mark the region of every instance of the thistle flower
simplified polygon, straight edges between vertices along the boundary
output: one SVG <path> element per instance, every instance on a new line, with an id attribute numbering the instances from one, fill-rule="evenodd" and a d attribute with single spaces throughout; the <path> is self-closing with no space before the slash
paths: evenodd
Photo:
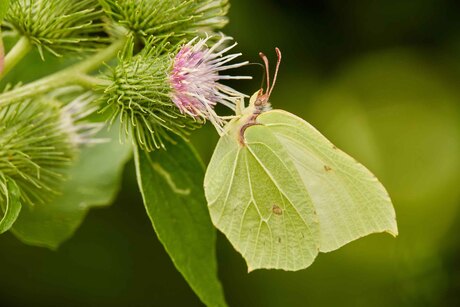
<path id="1" fill-rule="evenodd" d="M 223 70 L 244 65 L 247 62 L 230 65 L 226 64 L 241 54 L 224 55 L 233 45 L 220 51 L 216 51 L 222 44 L 231 38 L 223 37 L 211 48 L 205 46 L 209 39 L 195 39 L 184 45 L 171 46 L 165 39 L 161 41 L 154 38 L 149 39 L 147 44 L 141 52 L 133 57 L 134 41 L 130 42 L 120 56 L 119 65 L 113 69 L 111 75 L 107 76 L 111 83 L 105 90 L 101 99 L 108 104 L 101 112 L 112 110 L 111 123 L 118 117 L 121 123 L 120 127 L 126 135 L 133 133 L 134 140 L 140 148 L 149 151 L 165 147 L 164 140 L 174 143 L 168 133 L 174 133 L 186 139 L 192 130 L 200 126 L 208 119 L 220 130 L 223 122 L 216 114 L 213 108 L 217 103 L 221 103 L 233 109 L 237 98 L 243 96 L 229 87 L 220 84 L 219 80 L 245 77 L 220 76 L 218 73 Z"/>
<path id="2" fill-rule="evenodd" d="M 250 79 L 250 77 L 240 76 L 219 75 L 219 71 L 240 67 L 245 65 L 249 62 L 244 62 L 233 64 L 226 64 L 241 55 L 240 53 L 234 54 L 222 55 L 234 47 L 236 43 L 220 51 L 216 52 L 217 49 L 227 41 L 233 38 L 222 36 L 220 40 L 210 48 L 205 44 L 210 38 L 200 39 L 196 38 L 183 46 L 174 58 L 173 67 L 169 77 L 172 89 L 171 98 L 174 103 L 183 114 L 187 114 L 195 118 L 201 118 L 205 120 L 209 120 L 216 128 L 221 133 L 223 122 L 213 109 L 218 102 L 234 110 L 236 102 L 244 95 L 225 85 L 219 83 L 220 80 L 237 79 Z"/>
<path id="3" fill-rule="evenodd" d="M 21 191 L 22 204 L 44 203 L 57 193 L 60 184 L 65 178 L 67 168 L 76 157 L 80 145 L 93 142 L 92 137 L 102 124 L 90 124 L 83 118 L 93 110 L 91 103 L 94 99 L 88 95 L 79 97 L 67 106 L 63 107 L 57 101 L 43 98 L 35 100 L 29 100 L 0 109 L 0 178 L 10 178 L 17 183 Z M 0 201 L 6 196 L 0 195 Z"/>
<path id="4" fill-rule="evenodd" d="M 43 59 L 43 49 L 47 50 L 56 56 L 60 56 L 60 53 L 90 51 L 96 49 L 108 42 L 108 38 L 99 36 L 105 30 L 101 18 L 104 13 L 96 0 L 11 0 L 10 6 L 4 21 L 5 25 L 16 31 L 22 36 L 27 37 L 31 44 L 36 45 Z"/>
<path id="5" fill-rule="evenodd" d="M 228 0 L 138 0 L 100 0 L 106 13 L 116 22 L 133 32 L 138 36 L 143 37 L 153 36 L 157 37 L 170 36 L 184 36 L 195 37 L 198 30 L 210 30 L 222 28 L 228 21 L 226 15 L 229 7 Z"/>

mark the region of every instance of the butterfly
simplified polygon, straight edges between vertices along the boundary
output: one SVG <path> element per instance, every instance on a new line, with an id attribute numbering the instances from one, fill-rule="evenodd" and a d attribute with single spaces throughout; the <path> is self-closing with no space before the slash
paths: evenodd
<path id="1" fill-rule="evenodd" d="M 281 51 L 276 47 L 278 59 L 272 85 L 270 84 L 268 59 L 263 53 L 259 53 L 265 65 L 266 81 L 266 91 L 262 88 L 253 94 L 246 108 L 241 102 L 236 111 L 236 116 L 225 126 L 206 171 L 204 182 L 205 193 L 212 222 L 229 240 L 237 251 L 241 253 L 247 263 L 249 271 L 262 268 L 270 269 L 299 270 L 311 265 L 319 252 L 330 252 L 356 239 L 372 233 L 387 232 L 395 236 L 398 232 L 395 213 L 390 197 L 384 187 L 368 169 L 335 146 L 311 125 L 295 115 L 280 109 L 272 109 L 269 100 L 275 84 L 281 60 Z"/>

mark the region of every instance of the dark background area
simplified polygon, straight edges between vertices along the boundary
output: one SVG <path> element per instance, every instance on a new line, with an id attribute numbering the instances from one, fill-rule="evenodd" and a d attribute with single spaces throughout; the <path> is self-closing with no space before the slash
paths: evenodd
<path id="1" fill-rule="evenodd" d="M 443 0 L 396 1 L 379 0 L 369 1 L 319 1 L 231 0 L 230 23 L 224 31 L 240 42 L 236 50 L 243 52 L 244 59 L 259 63 L 258 52 L 263 51 L 275 64 L 274 46 L 283 51 L 283 61 L 277 85 L 271 99 L 274 108 L 282 108 L 303 117 L 337 145 L 371 169 L 388 189 L 396 210 L 400 234 L 396 239 L 384 234 L 375 234 L 354 242 L 333 253 L 321 254 L 310 268 L 295 273 L 263 270 L 248 274 L 244 261 L 221 234 L 218 238 L 219 272 L 230 306 L 460 306 L 460 232 L 458 209 L 460 205 L 460 2 Z M 133 166 L 130 162 L 125 171 L 122 189 L 115 203 L 110 207 L 91 211 L 75 236 L 55 251 L 26 246 L 9 234 L 0 236 L 0 306 L 199 306 L 200 302 L 177 271 L 156 238 L 143 206 L 135 180 Z M 218 137 L 212 127 L 208 125 L 194 134 L 193 139 L 205 162 L 209 160 Z M 259 88 L 263 70 L 256 66 L 247 66 L 234 74 L 253 74 L 255 80 L 232 83 L 239 91 L 251 94 Z M 42 63 L 36 62 L 35 66 L 22 66 L 24 70 L 40 70 Z"/>

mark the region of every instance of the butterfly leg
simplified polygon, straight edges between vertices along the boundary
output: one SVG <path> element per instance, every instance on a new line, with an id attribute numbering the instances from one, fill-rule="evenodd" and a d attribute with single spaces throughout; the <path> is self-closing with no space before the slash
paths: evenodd
<path id="1" fill-rule="evenodd" d="M 243 114 L 244 106 L 244 97 L 242 97 L 236 101 L 235 111 L 236 115 L 241 115 Z"/>
<path id="2" fill-rule="evenodd" d="M 219 118 L 225 120 L 229 120 L 241 117 L 238 115 L 231 115 L 229 116 L 219 116 Z"/>

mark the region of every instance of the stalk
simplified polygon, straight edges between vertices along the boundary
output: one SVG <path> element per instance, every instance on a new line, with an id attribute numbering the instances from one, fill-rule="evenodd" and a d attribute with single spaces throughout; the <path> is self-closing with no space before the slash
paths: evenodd
<path id="1" fill-rule="evenodd" d="M 2 78 L 25 57 L 31 49 L 32 46 L 28 38 L 24 36 L 22 36 L 8 53 L 5 58 L 4 61 L 3 71 L 0 71 L 0 79 Z"/>
<path id="2" fill-rule="evenodd" d="M 0 107 L 5 107 L 27 98 L 45 93 L 56 88 L 76 84 L 86 87 L 92 87 L 101 84 L 103 81 L 87 75 L 90 72 L 98 68 L 102 63 L 114 58 L 123 47 L 126 39 L 124 38 L 116 41 L 104 49 L 82 61 L 60 71 L 20 87 L 4 93 L 0 95 Z"/>

